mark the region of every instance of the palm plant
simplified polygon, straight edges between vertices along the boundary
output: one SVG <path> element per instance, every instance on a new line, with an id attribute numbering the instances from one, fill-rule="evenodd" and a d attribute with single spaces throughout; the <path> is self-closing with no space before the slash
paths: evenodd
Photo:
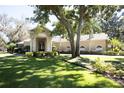
<path id="1" fill-rule="evenodd" d="M 101 32 L 100 22 L 95 18 L 94 18 L 90 19 L 90 20 L 85 22 L 82 32 L 84 34 L 90 34 L 91 35 L 96 32 Z"/>

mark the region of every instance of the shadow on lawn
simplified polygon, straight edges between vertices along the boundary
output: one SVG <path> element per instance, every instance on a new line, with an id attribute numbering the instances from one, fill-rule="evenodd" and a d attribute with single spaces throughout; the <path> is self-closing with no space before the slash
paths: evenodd
<path id="1" fill-rule="evenodd" d="M 5 57 L 0 59 L 0 87 L 16 88 L 17 87 L 28 87 L 32 88 L 45 87 L 64 87 L 68 88 L 77 87 L 118 87 L 115 85 L 111 86 L 113 85 L 111 83 L 104 80 L 105 81 L 100 81 L 90 85 L 84 85 L 86 86 L 80 85 L 78 85 L 77 82 L 82 81 L 84 80 L 81 78 L 79 78 L 84 76 L 80 73 L 77 73 L 75 74 L 68 72 L 71 71 L 87 70 L 77 66 L 71 65 L 69 63 L 65 63 L 61 61 L 62 57 L 52 58 L 46 58 L 42 59 L 38 58 L 29 58 L 18 56 L 12 56 L 8 57 Z M 61 74 L 56 74 L 56 73 L 60 73 Z M 65 71 L 67 72 L 64 72 Z"/>

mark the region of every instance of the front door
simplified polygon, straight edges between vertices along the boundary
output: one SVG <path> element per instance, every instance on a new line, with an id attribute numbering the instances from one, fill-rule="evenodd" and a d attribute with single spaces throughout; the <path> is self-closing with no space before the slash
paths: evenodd
<path id="1" fill-rule="evenodd" d="M 38 45 L 38 51 L 45 51 L 45 40 L 47 39 L 39 39 L 38 42 L 39 40 Z"/>
<path id="2" fill-rule="evenodd" d="M 40 42 L 39 51 L 45 51 L 45 42 L 43 41 Z"/>

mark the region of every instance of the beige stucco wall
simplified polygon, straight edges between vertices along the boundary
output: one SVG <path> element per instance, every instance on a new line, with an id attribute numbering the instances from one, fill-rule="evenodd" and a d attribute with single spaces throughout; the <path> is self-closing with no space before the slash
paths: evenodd
<path id="1" fill-rule="evenodd" d="M 57 50 L 60 51 L 66 51 L 64 52 L 69 51 L 71 50 L 70 43 L 68 42 L 53 42 L 53 46 L 56 46 Z"/>
<path id="2" fill-rule="evenodd" d="M 81 42 L 80 45 L 80 46 L 84 46 L 87 52 L 88 51 L 95 51 L 97 47 L 98 46 L 102 46 L 104 52 L 106 49 L 106 40 L 87 40 L 85 41 L 79 41 Z"/>
<path id="3" fill-rule="evenodd" d="M 103 51 L 107 50 L 106 49 L 106 40 L 86 40 L 84 41 L 80 41 L 80 48 L 81 46 L 85 47 L 85 51 L 95 51 L 97 46 L 102 46 Z M 53 42 L 53 46 L 56 46 L 59 52 L 60 51 L 68 51 L 71 49 L 67 47 L 71 45 L 70 44 L 69 42 Z"/>

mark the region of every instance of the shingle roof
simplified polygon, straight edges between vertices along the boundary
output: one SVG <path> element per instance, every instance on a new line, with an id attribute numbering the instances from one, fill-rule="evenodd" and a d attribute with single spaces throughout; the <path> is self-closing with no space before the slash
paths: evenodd
<path id="1" fill-rule="evenodd" d="M 105 40 L 109 39 L 108 35 L 104 33 L 100 33 L 98 34 L 93 34 L 92 38 L 88 38 L 91 36 L 87 35 L 82 35 L 80 40 L 90 40 L 88 39 L 93 40 Z"/>
<path id="2" fill-rule="evenodd" d="M 81 39 L 80 40 L 82 41 L 91 39 L 89 40 L 105 40 L 109 39 L 108 35 L 104 33 L 96 33 L 98 34 L 93 34 L 92 38 L 88 38 L 91 36 L 87 35 L 81 35 Z M 67 42 L 68 40 L 64 38 L 62 38 L 59 36 L 54 36 L 52 39 L 53 42 L 60 42 L 61 39 L 61 42 Z"/>

